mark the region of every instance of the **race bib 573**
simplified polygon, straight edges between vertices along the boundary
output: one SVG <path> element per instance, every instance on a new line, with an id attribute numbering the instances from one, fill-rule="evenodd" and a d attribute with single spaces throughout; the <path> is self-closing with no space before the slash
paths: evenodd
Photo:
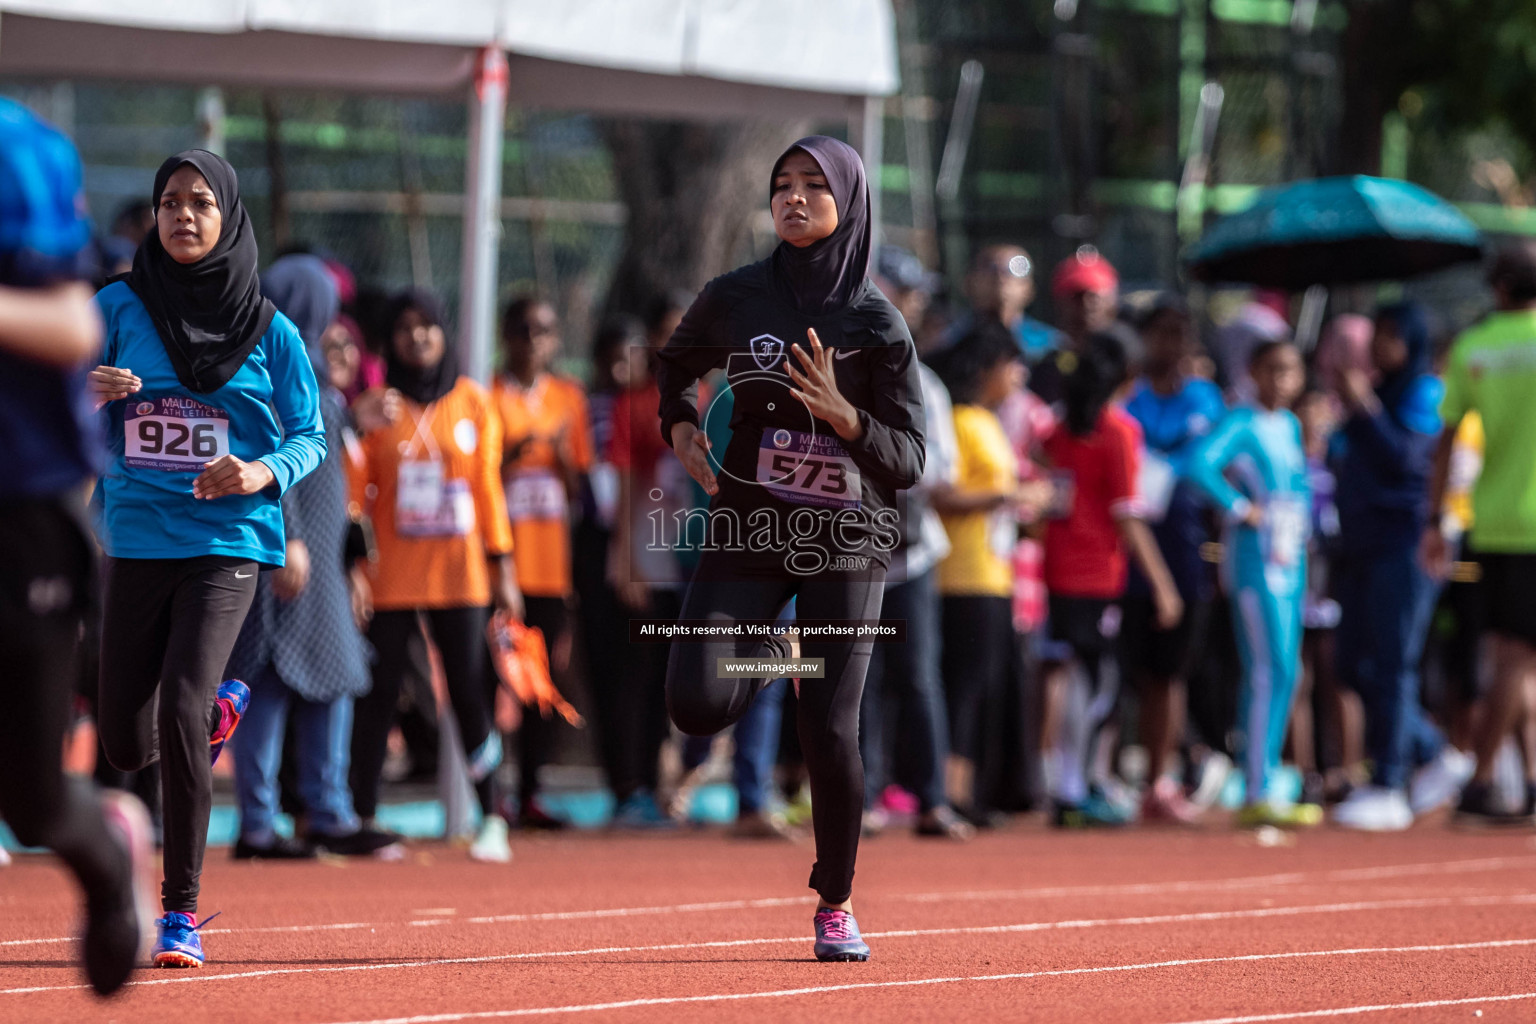
<path id="1" fill-rule="evenodd" d="M 759 450 L 757 481 L 782 500 L 797 504 L 856 509 L 861 506 L 861 480 L 858 468 L 836 436 L 814 435 L 792 430 L 768 428 L 764 430 Z"/>

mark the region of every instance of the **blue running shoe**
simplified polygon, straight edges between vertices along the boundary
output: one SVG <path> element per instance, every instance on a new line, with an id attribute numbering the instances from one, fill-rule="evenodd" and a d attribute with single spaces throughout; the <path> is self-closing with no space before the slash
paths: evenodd
<path id="1" fill-rule="evenodd" d="M 1135 806 L 1115 799 L 1106 790 L 1095 784 L 1089 787 L 1088 797 L 1083 806 L 1086 814 L 1098 825 L 1112 827 L 1124 826 L 1134 823 L 1136 816 Z"/>
<path id="2" fill-rule="evenodd" d="M 814 952 L 817 959 L 824 962 L 863 962 L 869 960 L 870 950 L 861 937 L 857 923 L 852 914 L 841 910 L 824 908 L 817 911 L 814 917 L 816 937 Z"/>
<path id="3" fill-rule="evenodd" d="M 176 912 L 166 912 L 164 917 L 156 921 L 159 931 L 153 960 L 155 967 L 172 968 L 195 968 L 203 966 L 206 958 L 197 932 L 217 915 L 217 913 L 199 925 L 193 915 Z"/>
<path id="4" fill-rule="evenodd" d="M 1057 828 L 1076 829 L 1122 827 L 1131 823 L 1135 816 L 1114 803 L 1099 788 L 1095 786 L 1090 788 L 1087 797 L 1082 803 L 1076 804 L 1055 801 L 1052 808 L 1051 823 Z"/>
<path id="5" fill-rule="evenodd" d="M 222 683 L 218 689 L 215 703 L 220 713 L 220 721 L 210 736 L 210 751 L 211 763 L 216 763 L 225 744 L 236 728 L 250 701 L 250 692 L 248 686 L 240 680 L 231 679 Z"/>
<path id="6" fill-rule="evenodd" d="M 649 790 L 641 789 L 631 794 L 616 809 L 610 824 L 611 828 L 619 830 L 656 830 L 675 829 L 678 823 L 662 811 L 654 796 Z"/>
<path id="7" fill-rule="evenodd" d="M 468 753 L 466 766 L 471 782 L 478 782 L 490 776 L 501 763 L 503 758 L 503 751 L 501 738 L 498 732 L 493 730 L 476 750 Z"/>

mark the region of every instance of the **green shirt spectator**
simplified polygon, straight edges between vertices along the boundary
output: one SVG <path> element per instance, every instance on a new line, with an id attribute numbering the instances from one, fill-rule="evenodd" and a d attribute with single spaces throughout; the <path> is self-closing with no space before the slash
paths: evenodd
<path id="1" fill-rule="evenodd" d="M 1459 337 L 1449 357 L 1441 413 L 1446 424 L 1453 428 L 1468 412 L 1478 411 L 1484 423 L 1487 441 L 1483 469 L 1473 491 L 1474 526 L 1470 542 L 1476 550 L 1498 552 L 1536 552 L 1536 309 L 1493 313 Z"/>

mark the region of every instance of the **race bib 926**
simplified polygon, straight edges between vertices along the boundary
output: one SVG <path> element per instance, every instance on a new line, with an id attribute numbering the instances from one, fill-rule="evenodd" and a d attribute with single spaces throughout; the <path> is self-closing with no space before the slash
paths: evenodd
<path id="1" fill-rule="evenodd" d="M 127 466 L 165 471 L 200 472 L 205 464 L 230 453 L 228 436 L 229 418 L 225 410 L 209 406 L 194 399 L 178 396 L 163 396 L 152 400 L 128 401 L 124 417 L 125 443 L 124 461 Z"/>

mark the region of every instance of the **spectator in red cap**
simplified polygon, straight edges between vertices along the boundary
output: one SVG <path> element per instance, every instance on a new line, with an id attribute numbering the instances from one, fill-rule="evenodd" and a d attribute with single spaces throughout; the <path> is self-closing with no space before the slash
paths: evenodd
<path id="1" fill-rule="evenodd" d="M 1052 295 L 1058 307 L 1058 323 L 1071 340 L 1071 347 L 1075 349 L 1092 333 L 1105 329 L 1115 320 L 1119 281 L 1117 272 L 1111 263 L 1090 246 L 1084 246 L 1056 266 L 1052 278 Z"/>
<path id="2" fill-rule="evenodd" d="M 1063 345 L 1040 360 L 1031 373 L 1029 388 L 1048 404 L 1058 408 L 1064 398 L 1063 380 L 1073 371 L 1077 354 L 1088 337 L 1114 324 L 1117 312 L 1119 277 L 1111 263 L 1090 246 L 1083 246 L 1056 266 L 1051 279 L 1052 295 L 1058 309 L 1058 325 L 1066 337 Z"/>

